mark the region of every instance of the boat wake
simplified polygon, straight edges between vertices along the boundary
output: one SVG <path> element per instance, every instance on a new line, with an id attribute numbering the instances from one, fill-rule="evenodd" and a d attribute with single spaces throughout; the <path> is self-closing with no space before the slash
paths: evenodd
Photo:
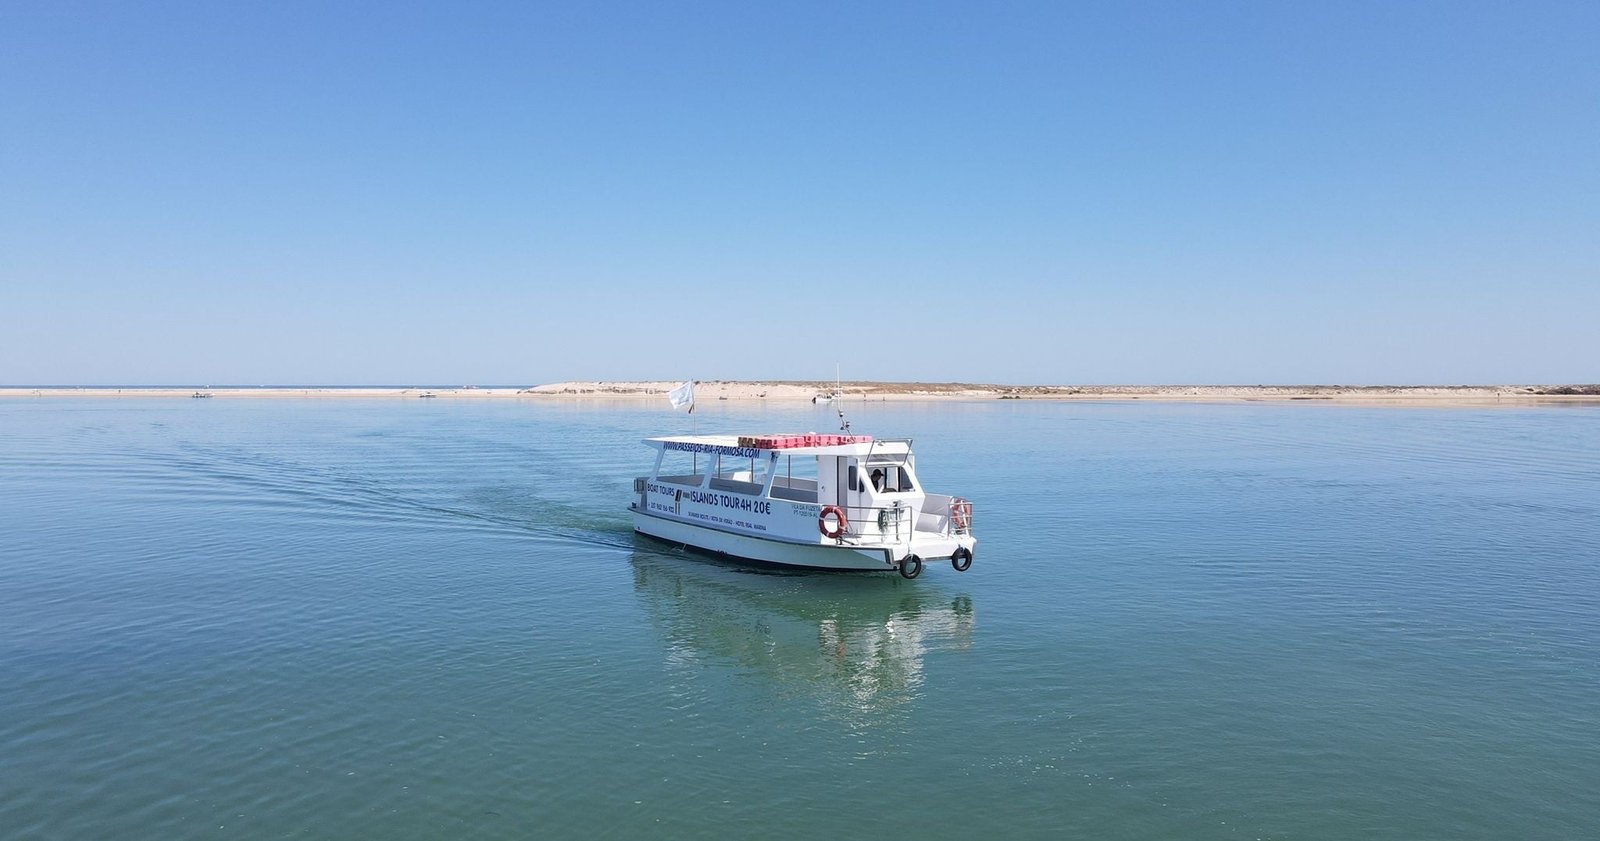
<path id="1" fill-rule="evenodd" d="M 632 527 L 626 515 L 607 512 L 600 499 L 593 508 L 547 498 L 533 485 L 500 484 L 462 489 L 454 482 L 429 483 L 436 477 L 423 470 L 411 475 L 393 464 L 369 473 L 355 466 L 316 465 L 254 451 L 187 445 L 174 452 L 140 454 L 142 463 L 156 470 L 145 473 L 142 483 L 146 492 L 209 496 L 221 502 L 315 512 L 318 516 L 386 521 L 401 525 L 459 529 L 633 548 Z"/>

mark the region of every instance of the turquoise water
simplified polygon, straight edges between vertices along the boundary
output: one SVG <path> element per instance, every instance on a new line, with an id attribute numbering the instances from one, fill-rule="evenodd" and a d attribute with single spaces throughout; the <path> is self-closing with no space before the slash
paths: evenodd
<path id="1" fill-rule="evenodd" d="M 924 482 L 974 499 L 980 548 L 970 573 L 932 564 L 921 578 L 753 572 L 634 537 L 625 512 L 632 477 L 648 467 L 648 433 L 829 429 L 827 416 L 807 406 L 702 405 L 692 419 L 653 403 L 501 401 L 21 399 L 0 402 L 0 837 L 9 839 L 841 837 L 1167 839 L 1242 838 L 1527 839 L 1596 837 L 1600 810 L 1600 409 L 1367 409 L 1322 405 L 1069 404 L 1009 401 L 852 407 L 857 432 L 915 436 Z"/>

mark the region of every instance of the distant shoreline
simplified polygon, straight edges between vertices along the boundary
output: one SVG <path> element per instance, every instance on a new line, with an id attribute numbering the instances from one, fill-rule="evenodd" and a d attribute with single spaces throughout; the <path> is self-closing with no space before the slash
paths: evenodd
<path id="1" fill-rule="evenodd" d="M 1600 404 L 1600 385 L 1354 386 L 1334 385 L 1173 385 L 1151 386 L 1088 385 L 1016 385 L 949 383 L 844 382 L 839 386 L 844 398 L 851 401 L 992 400 L 1243 402 L 1317 401 L 1369 405 L 1530 405 L 1571 403 Z M 527 387 L 281 386 L 242 387 L 168 386 L 0 386 L 0 398 L 49 397 L 137 398 L 158 397 L 187 398 L 203 395 L 218 398 L 268 399 L 273 398 L 328 399 L 517 399 L 540 400 L 583 399 L 662 399 L 678 382 L 614 382 L 590 381 L 557 383 Z M 823 400 L 836 389 L 830 381 L 699 381 L 695 387 L 698 403 L 720 400 Z"/>

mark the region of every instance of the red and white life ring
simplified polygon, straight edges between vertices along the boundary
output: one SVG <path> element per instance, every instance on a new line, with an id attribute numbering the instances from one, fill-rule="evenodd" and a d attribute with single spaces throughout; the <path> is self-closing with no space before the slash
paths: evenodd
<path id="1" fill-rule="evenodd" d="M 845 510 L 837 505 L 826 505 L 821 510 L 818 522 L 820 533 L 830 539 L 838 539 L 844 535 L 848 526 L 848 520 Z"/>
<path id="2" fill-rule="evenodd" d="M 965 499 L 957 497 L 952 500 L 950 506 L 950 519 L 958 531 L 964 531 L 968 529 L 971 523 L 972 509 L 971 503 Z"/>

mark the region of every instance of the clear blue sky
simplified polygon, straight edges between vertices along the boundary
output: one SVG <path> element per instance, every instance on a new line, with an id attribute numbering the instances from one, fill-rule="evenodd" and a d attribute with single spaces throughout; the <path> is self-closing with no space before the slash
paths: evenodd
<path id="1" fill-rule="evenodd" d="M 1600 2 L 786 3 L 102 3 L 12 1 L 0 6 L 0 383 L 529 383 L 581 378 L 831 378 L 839 361 L 847 378 L 1073 383 L 1600 382 Z"/>

